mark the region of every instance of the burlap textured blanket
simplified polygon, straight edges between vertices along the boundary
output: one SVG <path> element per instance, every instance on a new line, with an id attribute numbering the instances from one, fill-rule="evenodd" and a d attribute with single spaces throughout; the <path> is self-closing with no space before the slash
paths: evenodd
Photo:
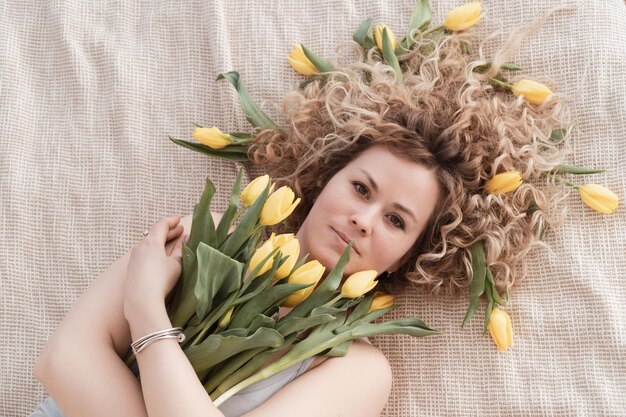
<path id="1" fill-rule="evenodd" d="M 335 46 L 350 39 L 354 29 L 366 16 L 400 29 L 408 22 L 414 1 L 346 1 L 224 2 L 208 0 L 188 2 L 38 1 L 5 1 L 0 8 L 0 385 L 0 416 L 26 416 L 47 394 L 32 376 L 32 367 L 40 350 L 70 307 L 106 267 L 138 241 L 144 229 L 165 214 L 190 214 L 208 176 L 219 186 L 215 210 L 224 210 L 238 165 L 209 159 L 170 142 L 167 135 L 190 140 L 194 121 L 235 132 L 249 129 L 233 89 L 225 81 L 213 82 L 220 72 L 239 70 L 249 92 L 272 117 L 279 117 L 271 102 L 279 102 L 289 87 L 303 79 L 286 62 L 292 43 L 301 42 L 321 55 L 336 60 Z M 613 215 L 598 214 L 582 204 L 574 190 L 565 201 L 571 208 L 563 225 L 545 236 L 552 250 L 531 251 L 530 276 L 514 290 L 509 311 L 515 327 L 515 346 L 501 354 L 489 337 L 482 334 L 481 312 L 463 331 L 459 328 L 467 307 L 467 299 L 436 298 L 414 291 L 397 300 L 396 316 L 418 315 L 446 335 L 424 338 L 395 335 L 372 338 L 372 342 L 387 354 L 394 372 L 394 387 L 383 416 L 579 416 L 622 415 L 626 414 L 626 212 L 622 206 Z M 501 30 L 486 46 L 486 54 L 501 44 L 516 26 L 532 23 L 554 6 L 578 6 L 576 10 L 554 13 L 540 31 L 526 40 L 512 60 L 524 68 L 522 75 L 547 83 L 570 106 L 574 123 L 572 164 L 607 168 L 607 173 L 581 179 L 606 185 L 624 199 L 626 191 L 626 8 L 621 0 L 584 1 L 564 0 L 484 0 L 485 16 L 475 30 L 486 33 Z M 434 22 L 441 22 L 448 11 L 464 2 L 456 0 L 432 0 Z M 247 164 L 247 179 L 259 173 Z"/>

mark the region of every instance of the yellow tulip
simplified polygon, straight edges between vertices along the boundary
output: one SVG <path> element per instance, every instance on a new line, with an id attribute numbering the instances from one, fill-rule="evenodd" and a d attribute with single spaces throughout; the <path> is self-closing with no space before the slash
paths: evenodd
<path id="1" fill-rule="evenodd" d="M 543 103 L 548 97 L 552 95 L 552 91 L 546 86 L 542 84 L 535 81 L 529 80 L 520 80 L 512 85 L 511 89 L 516 96 L 524 96 L 527 101 L 533 104 L 538 105 Z"/>
<path id="2" fill-rule="evenodd" d="M 450 31 L 460 31 L 468 28 L 474 25 L 482 17 L 481 12 L 481 2 L 473 2 L 458 7 L 450 11 L 445 19 L 443 26 Z"/>
<path id="3" fill-rule="evenodd" d="M 379 24 L 374 27 L 374 32 L 375 42 L 379 50 L 383 51 L 383 31 L 386 27 L 387 33 L 391 41 L 392 47 L 395 52 L 398 46 L 398 42 L 395 35 L 390 28 L 383 24 Z"/>
<path id="4" fill-rule="evenodd" d="M 304 75 L 312 75 L 320 73 L 317 68 L 306 56 L 302 48 L 301 44 L 293 44 L 294 49 L 291 52 L 288 60 L 292 67 L 298 72 Z"/>
<path id="5" fill-rule="evenodd" d="M 248 272 L 252 272 L 260 263 L 266 257 L 275 249 L 274 243 L 275 233 L 272 233 L 271 237 L 262 244 L 255 252 L 252 257 L 250 261 Z M 265 263 L 258 271 L 255 276 L 260 276 L 271 268 L 273 264 L 273 257 L 270 257 Z"/>
<path id="6" fill-rule="evenodd" d="M 294 307 L 304 300 L 312 293 L 323 274 L 326 268 L 317 260 L 313 260 L 304 264 L 297 269 L 289 276 L 288 281 L 290 283 L 307 284 L 314 284 L 310 286 L 297 291 L 286 297 L 280 305 L 284 307 Z"/>
<path id="7" fill-rule="evenodd" d="M 218 328 L 221 329 L 225 328 L 230 322 L 234 308 L 234 306 L 229 308 L 229 309 L 220 320 L 218 323 Z"/>
<path id="8" fill-rule="evenodd" d="M 262 209 L 260 216 L 260 223 L 265 226 L 271 226 L 277 224 L 290 215 L 302 199 L 298 198 L 294 201 L 295 193 L 287 186 L 283 186 L 269 196 Z"/>
<path id="9" fill-rule="evenodd" d="M 618 196 L 606 187 L 596 184 L 589 183 L 578 187 L 579 194 L 583 202 L 592 209 L 602 213 L 609 214 L 616 210 L 619 204 L 619 200 Z"/>
<path id="10" fill-rule="evenodd" d="M 270 181 L 269 175 L 265 174 L 267 175 L 260 176 L 256 178 L 247 185 L 242 192 L 240 197 L 245 207 L 251 207 L 260 195 L 265 189 Z M 272 184 L 272 190 L 274 185 Z"/>
<path id="11" fill-rule="evenodd" d="M 376 292 L 371 305 L 368 311 L 369 312 L 389 307 L 394 304 L 395 298 L 393 295 L 380 292 Z"/>
<path id="12" fill-rule="evenodd" d="M 485 188 L 489 194 L 498 194 L 510 192 L 516 190 L 523 182 L 521 177 L 521 173 L 517 171 L 508 171 L 496 175 L 490 179 L 485 183 Z"/>
<path id="13" fill-rule="evenodd" d="M 494 307 L 489 320 L 488 327 L 492 338 L 500 351 L 504 351 L 513 345 L 511 320 L 508 314 L 504 311 Z"/>
<path id="14" fill-rule="evenodd" d="M 299 241 L 295 238 L 293 234 L 283 234 L 276 237 L 274 241 L 274 246 L 278 247 L 283 257 L 288 256 L 285 261 L 277 270 L 274 277 L 274 280 L 279 280 L 288 276 L 294 267 L 299 257 L 300 249 Z"/>
<path id="15" fill-rule="evenodd" d="M 210 128 L 204 128 L 197 127 L 192 134 L 194 138 L 203 144 L 211 148 L 216 149 L 221 149 L 233 143 L 231 136 L 220 131 L 217 127 L 214 126 Z"/>
<path id="16" fill-rule="evenodd" d="M 365 270 L 354 273 L 347 278 L 342 287 L 341 293 L 344 298 L 356 298 L 366 293 L 376 286 L 378 282 L 375 280 L 378 274 L 376 270 Z"/>

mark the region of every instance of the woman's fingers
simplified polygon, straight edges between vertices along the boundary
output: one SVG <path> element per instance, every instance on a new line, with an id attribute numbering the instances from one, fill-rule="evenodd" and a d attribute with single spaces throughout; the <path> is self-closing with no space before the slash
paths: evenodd
<path id="1" fill-rule="evenodd" d="M 185 235 L 180 235 L 173 243 L 172 249 L 168 254 L 168 256 L 171 256 L 177 258 L 181 258 L 182 254 L 183 242 L 185 238 Z"/>
<path id="2" fill-rule="evenodd" d="M 176 216 L 165 217 L 154 223 L 149 232 L 146 238 L 154 242 L 164 245 L 166 244 L 170 230 L 178 224 L 180 220 L 180 216 L 176 215 Z"/>
<path id="3" fill-rule="evenodd" d="M 167 242 L 168 242 L 180 236 L 184 229 L 182 224 L 178 223 L 174 228 L 171 228 L 167 234 L 167 239 L 166 237 Z"/>

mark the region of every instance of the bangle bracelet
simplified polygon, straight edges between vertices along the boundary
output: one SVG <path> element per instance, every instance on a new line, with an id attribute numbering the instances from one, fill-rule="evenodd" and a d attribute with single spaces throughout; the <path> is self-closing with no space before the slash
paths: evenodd
<path id="1" fill-rule="evenodd" d="M 183 328 L 181 327 L 177 327 L 154 332 L 149 334 L 131 343 L 131 347 L 135 355 L 142 351 L 146 347 L 150 344 L 158 340 L 172 338 L 178 339 L 178 343 L 182 343 L 185 339 L 184 333 L 182 332 Z"/>

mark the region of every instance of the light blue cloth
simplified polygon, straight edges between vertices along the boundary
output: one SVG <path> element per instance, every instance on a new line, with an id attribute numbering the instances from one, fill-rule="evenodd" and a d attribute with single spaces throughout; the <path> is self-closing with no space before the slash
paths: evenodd
<path id="1" fill-rule="evenodd" d="M 223 414 L 227 417 L 238 417 L 262 404 L 285 385 L 295 379 L 306 371 L 316 357 L 311 357 L 293 366 L 255 383 L 238 392 L 218 407 Z M 65 417 L 65 416 L 50 396 L 37 407 L 29 417 Z"/>

